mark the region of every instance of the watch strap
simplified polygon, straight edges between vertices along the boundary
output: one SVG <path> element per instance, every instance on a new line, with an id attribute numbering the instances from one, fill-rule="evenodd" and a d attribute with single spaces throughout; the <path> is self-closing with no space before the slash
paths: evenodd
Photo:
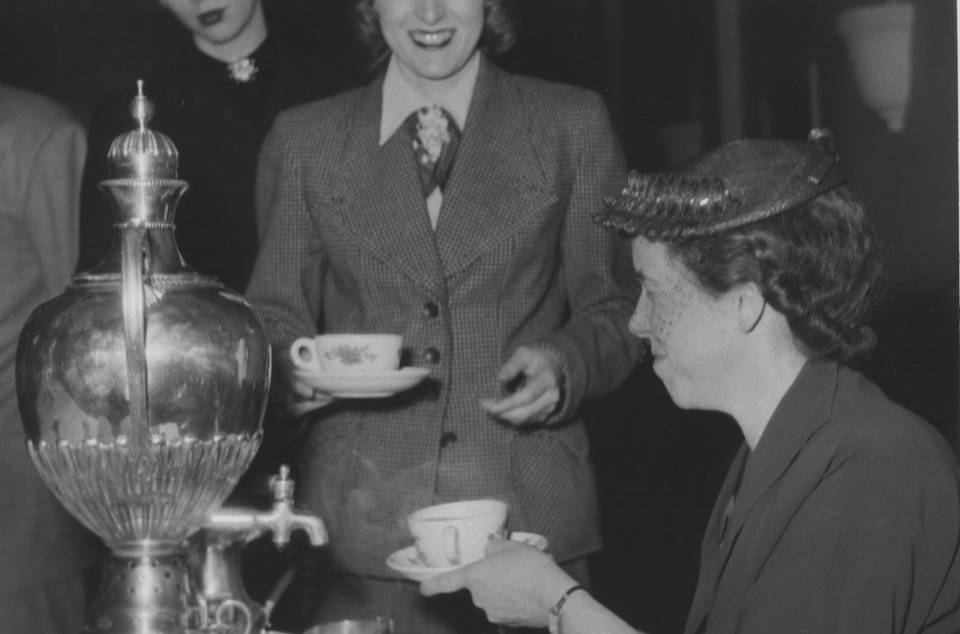
<path id="1" fill-rule="evenodd" d="M 561 613 L 568 599 L 574 592 L 582 590 L 585 591 L 585 588 L 579 584 L 575 584 L 569 588 L 564 592 L 550 609 L 548 613 L 548 629 L 551 634 L 559 634 L 559 621 Z"/>

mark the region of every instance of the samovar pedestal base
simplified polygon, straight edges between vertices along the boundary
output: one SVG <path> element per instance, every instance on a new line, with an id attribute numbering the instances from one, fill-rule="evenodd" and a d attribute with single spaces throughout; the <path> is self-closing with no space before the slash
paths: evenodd
<path id="1" fill-rule="evenodd" d="M 191 634 L 202 631 L 206 620 L 205 610 L 199 604 L 188 567 L 186 550 L 178 543 L 137 542 L 113 547 L 111 554 L 104 562 L 99 589 L 92 605 L 87 627 L 82 634 Z"/>

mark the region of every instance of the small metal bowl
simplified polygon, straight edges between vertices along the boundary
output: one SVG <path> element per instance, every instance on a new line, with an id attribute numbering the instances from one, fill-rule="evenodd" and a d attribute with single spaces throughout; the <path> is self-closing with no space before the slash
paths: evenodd
<path id="1" fill-rule="evenodd" d="M 371 619 L 345 620 L 318 624 L 307 629 L 303 634 L 392 634 L 393 630 L 393 621 L 388 617 L 379 616 Z"/>

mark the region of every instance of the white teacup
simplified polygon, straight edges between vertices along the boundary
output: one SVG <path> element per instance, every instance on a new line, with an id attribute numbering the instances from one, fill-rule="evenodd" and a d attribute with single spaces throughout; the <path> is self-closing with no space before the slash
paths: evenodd
<path id="1" fill-rule="evenodd" d="M 486 545 L 491 538 L 504 538 L 506 534 L 506 524 L 508 505 L 503 501 L 492 499 L 483 499 L 448 503 L 429 507 L 411 513 L 407 518 L 409 531 L 414 539 L 418 553 L 428 567 L 460 566 L 484 558 Z"/>
<path id="2" fill-rule="evenodd" d="M 323 334 L 312 337 L 300 337 L 292 343 L 290 351 L 294 364 L 304 369 L 342 374 L 358 374 L 391 371 L 399 369 L 402 344 L 402 336 L 394 334 Z"/>

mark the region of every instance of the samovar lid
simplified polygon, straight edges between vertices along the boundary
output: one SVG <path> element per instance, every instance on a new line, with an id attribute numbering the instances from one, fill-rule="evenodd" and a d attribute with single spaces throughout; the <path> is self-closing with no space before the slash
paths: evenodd
<path id="1" fill-rule="evenodd" d="M 131 101 L 129 111 L 138 127 L 116 137 L 112 143 L 108 152 L 108 172 L 111 179 L 176 179 L 178 167 L 178 152 L 175 145 L 168 136 L 147 127 L 154 114 L 154 105 L 143 93 L 143 80 L 137 80 L 138 93 Z"/>

